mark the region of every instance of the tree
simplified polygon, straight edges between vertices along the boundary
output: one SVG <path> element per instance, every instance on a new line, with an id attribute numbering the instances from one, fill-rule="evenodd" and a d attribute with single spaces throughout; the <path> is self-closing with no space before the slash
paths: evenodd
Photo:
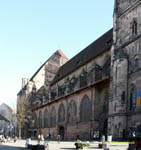
<path id="1" fill-rule="evenodd" d="M 23 96 L 20 96 L 17 100 L 17 112 L 16 117 L 17 115 L 17 121 L 19 132 L 19 138 L 21 138 L 22 128 L 23 130 L 25 126 L 26 116 L 29 109 L 29 103 L 27 99 L 23 98 Z"/>

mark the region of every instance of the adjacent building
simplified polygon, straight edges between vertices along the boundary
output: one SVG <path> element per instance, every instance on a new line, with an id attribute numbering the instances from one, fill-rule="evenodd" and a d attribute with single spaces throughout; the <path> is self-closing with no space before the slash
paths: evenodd
<path id="1" fill-rule="evenodd" d="M 14 110 L 9 106 L 6 104 L 4 103 L 0 105 L 0 133 L 6 136 L 6 135 L 11 136 L 17 135 L 17 125 L 16 114 L 15 110 Z"/>

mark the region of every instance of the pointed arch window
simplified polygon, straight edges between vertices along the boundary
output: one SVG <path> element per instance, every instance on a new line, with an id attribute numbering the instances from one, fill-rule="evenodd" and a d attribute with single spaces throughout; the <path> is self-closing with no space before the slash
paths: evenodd
<path id="1" fill-rule="evenodd" d="M 58 111 L 58 122 L 64 122 L 65 120 L 65 108 L 64 104 L 60 104 Z"/>
<path id="2" fill-rule="evenodd" d="M 44 127 L 49 127 L 49 114 L 47 109 L 45 109 L 44 114 Z"/>
<path id="3" fill-rule="evenodd" d="M 132 89 L 130 95 L 130 110 L 135 109 L 136 105 L 137 97 L 137 91 L 135 87 L 133 88 Z"/>
<path id="4" fill-rule="evenodd" d="M 43 126 L 43 116 L 41 110 L 39 113 L 39 128 L 42 128 Z"/>
<path id="5" fill-rule="evenodd" d="M 104 100 L 103 109 L 103 113 L 107 113 L 108 111 L 108 106 L 109 94 L 107 91 L 104 95 Z"/>
<path id="6" fill-rule="evenodd" d="M 136 35 L 137 34 L 138 26 L 137 22 L 138 21 L 134 20 L 132 26 L 132 35 Z"/>
<path id="7" fill-rule="evenodd" d="M 68 116 L 68 124 L 71 124 L 76 121 L 77 108 L 76 104 L 74 100 L 73 100 L 69 103 L 68 108 L 67 112 L 68 110 L 67 114 L 68 112 L 67 118 Z"/>
<path id="8" fill-rule="evenodd" d="M 91 120 L 92 114 L 92 106 L 91 101 L 87 95 L 85 95 L 82 100 L 80 106 L 80 122 L 89 122 Z"/>
<path id="9" fill-rule="evenodd" d="M 56 125 L 56 111 L 54 107 L 52 107 L 51 111 L 50 122 L 50 126 L 53 127 Z"/>
<path id="10" fill-rule="evenodd" d="M 34 128 L 37 128 L 37 116 L 35 112 L 33 114 L 33 119 L 32 119 L 34 124 Z"/>

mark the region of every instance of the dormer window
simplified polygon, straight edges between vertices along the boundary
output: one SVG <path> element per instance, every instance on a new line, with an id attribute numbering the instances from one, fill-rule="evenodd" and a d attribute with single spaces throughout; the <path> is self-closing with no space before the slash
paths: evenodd
<path id="1" fill-rule="evenodd" d="M 135 35 L 137 34 L 137 30 L 138 26 L 137 28 L 138 24 L 137 26 L 137 21 L 134 20 L 132 26 L 132 34 Z"/>

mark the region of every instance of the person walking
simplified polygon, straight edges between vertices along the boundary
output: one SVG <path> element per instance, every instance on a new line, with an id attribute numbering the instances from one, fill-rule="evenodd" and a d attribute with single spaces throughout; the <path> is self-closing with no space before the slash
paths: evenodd
<path id="1" fill-rule="evenodd" d="M 58 137 L 58 143 L 60 143 L 60 136 L 59 133 L 57 139 Z"/>
<path id="2" fill-rule="evenodd" d="M 38 138 L 38 144 L 40 144 L 41 137 L 39 133 Z"/>
<path id="3" fill-rule="evenodd" d="M 44 137 L 42 133 L 40 137 L 41 145 L 45 144 L 44 143 Z"/>

